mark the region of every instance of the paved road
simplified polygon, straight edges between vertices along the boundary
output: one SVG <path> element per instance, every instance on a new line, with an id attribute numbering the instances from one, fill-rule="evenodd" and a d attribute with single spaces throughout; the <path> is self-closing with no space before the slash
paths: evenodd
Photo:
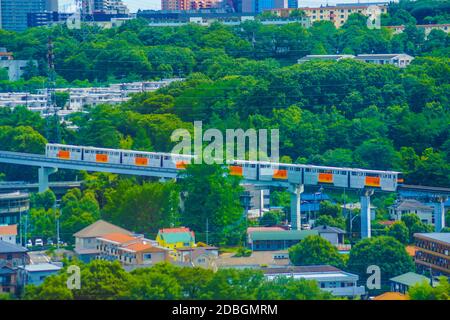
<path id="1" fill-rule="evenodd" d="M 45 251 L 29 251 L 28 253 L 32 264 L 49 263 L 50 261 L 50 257 L 48 257 L 45 253 Z"/>

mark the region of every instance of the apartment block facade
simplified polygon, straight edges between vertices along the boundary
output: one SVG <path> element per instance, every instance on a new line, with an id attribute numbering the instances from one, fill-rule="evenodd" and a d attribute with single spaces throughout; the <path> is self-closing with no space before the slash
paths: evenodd
<path id="1" fill-rule="evenodd" d="M 450 277 L 450 233 L 418 233 L 414 234 L 416 250 L 415 259 L 416 269 L 420 272 L 430 272 L 432 277 L 442 275 Z"/>
<path id="2" fill-rule="evenodd" d="M 369 16 L 369 5 L 359 4 L 349 5 L 343 4 L 341 5 L 332 6 L 310 7 L 303 7 L 297 8 L 304 12 L 306 16 L 310 19 L 312 23 L 318 21 L 330 21 L 338 28 L 345 24 L 351 14 L 361 14 L 365 16 Z M 280 8 L 268 10 L 272 13 L 282 17 L 286 17 L 290 15 L 292 11 L 297 9 L 291 8 Z M 381 14 L 387 13 L 387 5 L 377 5 Z"/>

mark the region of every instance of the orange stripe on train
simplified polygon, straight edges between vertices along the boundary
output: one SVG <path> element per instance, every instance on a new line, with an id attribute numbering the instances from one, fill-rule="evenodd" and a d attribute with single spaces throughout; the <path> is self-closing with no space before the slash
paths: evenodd
<path id="1" fill-rule="evenodd" d="M 323 183 L 333 183 L 333 174 L 331 173 L 319 173 L 318 178 L 318 182 Z"/>
<path id="2" fill-rule="evenodd" d="M 68 151 L 63 150 L 59 150 L 57 156 L 59 158 L 66 159 L 70 159 L 70 152 Z"/>
<path id="3" fill-rule="evenodd" d="M 179 169 L 186 169 L 187 166 L 187 162 L 183 161 L 180 161 L 176 163 L 176 168 Z"/>
<path id="4" fill-rule="evenodd" d="M 108 162 L 108 155 L 106 154 L 96 154 L 96 162 Z"/>
<path id="5" fill-rule="evenodd" d="M 140 157 L 136 157 L 135 160 L 135 165 L 143 166 L 147 166 L 148 164 L 148 158 Z"/>
<path id="6" fill-rule="evenodd" d="M 287 170 L 275 170 L 273 176 L 274 179 L 287 179 Z"/>
<path id="7" fill-rule="evenodd" d="M 229 166 L 230 174 L 231 175 L 238 176 L 242 176 L 243 174 L 243 168 L 239 166 Z"/>
<path id="8" fill-rule="evenodd" d="M 380 177 L 376 177 L 366 176 L 365 181 L 365 185 L 368 186 L 379 187 L 380 185 Z"/>

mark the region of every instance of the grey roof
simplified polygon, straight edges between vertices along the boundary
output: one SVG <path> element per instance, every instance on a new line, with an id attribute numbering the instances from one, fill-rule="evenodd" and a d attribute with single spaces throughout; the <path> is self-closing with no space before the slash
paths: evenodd
<path id="1" fill-rule="evenodd" d="M 28 250 L 26 248 L 0 240 L 0 253 L 26 253 Z"/>
<path id="2" fill-rule="evenodd" d="M 339 228 L 325 225 L 321 225 L 312 229 L 312 230 L 316 230 L 320 233 L 333 233 L 344 234 L 347 232 Z"/>
<path id="3" fill-rule="evenodd" d="M 50 263 L 42 263 L 38 264 L 34 264 L 26 265 L 25 267 L 21 267 L 24 269 L 29 272 L 35 272 L 54 271 L 58 271 L 63 267 Z"/>
<path id="4" fill-rule="evenodd" d="M 424 238 L 428 238 L 430 239 L 439 241 L 450 244 L 450 233 L 415 233 L 414 235 L 416 238 L 416 236 Z"/>
<path id="5" fill-rule="evenodd" d="M 391 206 L 390 208 L 401 211 L 404 210 L 414 210 L 429 211 L 433 211 L 433 208 L 430 207 L 425 205 L 418 201 L 413 199 L 405 199 Z"/>
<path id="6" fill-rule="evenodd" d="M 333 266 L 327 265 L 310 265 L 308 266 L 290 266 L 286 267 L 266 268 L 262 269 L 264 274 L 268 274 L 291 273 L 314 273 L 321 272 L 319 273 L 328 272 L 341 272 L 343 271 Z"/>
<path id="7" fill-rule="evenodd" d="M 412 58 L 414 58 L 413 57 L 406 54 L 360 54 L 356 56 L 355 59 L 364 60 L 371 60 L 388 59 L 392 59 L 399 56 L 406 56 Z"/>
<path id="8" fill-rule="evenodd" d="M 82 238 L 91 238 L 100 237 L 107 234 L 114 233 L 120 233 L 128 235 L 133 235 L 133 233 L 129 231 L 118 226 L 112 224 L 103 220 L 99 220 L 94 223 L 88 226 L 74 234 L 75 237 Z"/>
<path id="9" fill-rule="evenodd" d="M 391 281 L 406 285 L 407 286 L 412 286 L 418 283 L 423 283 L 421 282 L 425 281 L 430 284 L 431 280 L 427 277 L 413 272 L 409 272 L 392 278 L 389 280 Z"/>
<path id="10" fill-rule="evenodd" d="M 277 240 L 281 241 L 288 240 L 302 240 L 308 236 L 313 235 L 318 235 L 318 231 L 314 230 L 287 230 L 285 231 L 257 231 L 250 233 L 250 236 L 253 241 L 262 240 Z"/>

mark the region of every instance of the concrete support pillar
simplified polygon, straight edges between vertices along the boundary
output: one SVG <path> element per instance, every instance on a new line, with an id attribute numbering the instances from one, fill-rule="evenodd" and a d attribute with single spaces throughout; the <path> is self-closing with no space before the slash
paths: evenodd
<path id="1" fill-rule="evenodd" d="M 444 197 L 438 197 L 437 202 L 434 206 L 435 229 L 435 232 L 441 232 L 441 231 L 445 226 L 445 207 L 444 205 L 448 198 Z"/>
<path id="2" fill-rule="evenodd" d="M 361 211 L 360 215 L 361 223 L 361 237 L 362 239 L 371 237 L 371 225 L 370 204 L 370 196 L 374 194 L 374 190 L 370 189 L 364 189 L 363 194 L 362 193 L 360 203 L 361 201 Z"/>
<path id="3" fill-rule="evenodd" d="M 53 174 L 53 173 L 57 172 L 58 169 L 56 168 L 40 167 L 38 171 L 39 187 L 38 191 L 40 192 L 44 192 L 49 189 L 49 183 L 48 179 L 49 175 Z"/>
<path id="4" fill-rule="evenodd" d="M 295 230 L 301 230 L 301 193 L 303 193 L 304 189 L 304 185 L 295 185 L 291 184 L 289 190 L 291 193 L 291 228 Z"/>

